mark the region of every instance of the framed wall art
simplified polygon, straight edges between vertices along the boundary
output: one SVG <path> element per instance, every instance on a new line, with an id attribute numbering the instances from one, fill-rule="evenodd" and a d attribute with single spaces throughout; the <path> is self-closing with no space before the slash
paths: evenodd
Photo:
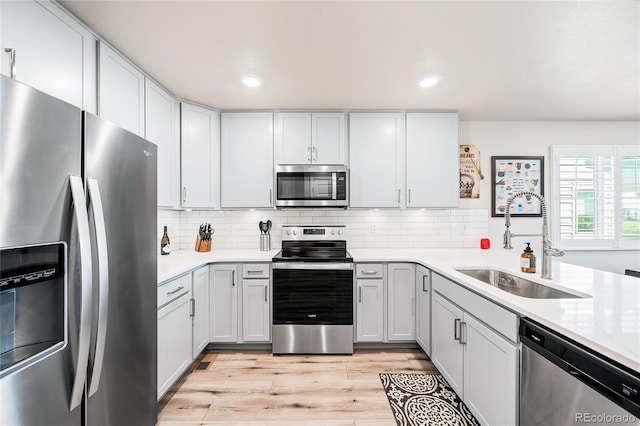
<path id="1" fill-rule="evenodd" d="M 504 217 L 506 206 L 508 199 L 520 192 L 529 191 L 544 196 L 544 156 L 530 156 L 524 157 L 514 156 L 491 156 L 492 172 L 492 217 Z M 510 215 L 514 217 L 541 217 L 541 203 L 535 196 L 526 195 L 517 198 L 511 203 Z"/>

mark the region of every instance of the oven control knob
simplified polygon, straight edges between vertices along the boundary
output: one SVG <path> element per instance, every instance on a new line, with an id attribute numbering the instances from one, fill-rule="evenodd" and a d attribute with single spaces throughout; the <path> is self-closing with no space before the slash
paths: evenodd
<path id="1" fill-rule="evenodd" d="M 293 230 L 293 235 L 297 235 L 297 231 L 295 230 Z"/>
<path id="2" fill-rule="evenodd" d="M 291 235 L 291 231 L 289 230 L 288 229 L 286 233 L 288 234 L 286 235 Z"/>
<path id="3" fill-rule="evenodd" d="M 338 234 L 341 235 L 342 234 L 342 230 L 338 230 Z"/>
<path id="4" fill-rule="evenodd" d="M 331 233 L 333 235 L 335 235 L 335 230 L 332 230 Z"/>

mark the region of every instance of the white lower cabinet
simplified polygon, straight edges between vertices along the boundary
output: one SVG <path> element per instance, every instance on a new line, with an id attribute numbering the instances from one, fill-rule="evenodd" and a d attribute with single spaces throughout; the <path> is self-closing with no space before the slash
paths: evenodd
<path id="1" fill-rule="evenodd" d="M 483 310 L 478 308 L 483 302 L 492 303 L 433 273 L 432 322 L 432 350 L 431 359 L 453 389 L 465 403 L 479 422 L 484 425 L 517 425 L 518 385 L 518 349 L 515 343 L 507 339 L 482 322 L 478 317 L 491 323 L 502 314 L 488 311 L 487 316 L 483 318 Z M 438 288 L 446 289 L 446 285 L 453 286 L 451 294 L 459 293 L 462 297 L 454 303 L 439 292 Z M 494 304 L 495 308 L 505 311 L 503 323 L 513 321 L 517 323 L 517 318 L 510 313 Z M 457 302 L 461 303 L 465 308 L 458 306 Z M 473 310 L 473 316 L 467 309 Z M 508 324 L 506 330 L 512 326 Z"/>
<path id="2" fill-rule="evenodd" d="M 196 359 L 199 355 L 206 347 L 209 342 L 209 267 L 205 266 L 198 269 L 193 272 L 192 298 L 192 309 L 191 313 L 192 317 L 192 359 Z"/>
<path id="3" fill-rule="evenodd" d="M 428 356 L 431 356 L 431 274 L 428 269 L 418 265 L 416 268 L 416 302 L 416 341 Z"/>
<path id="4" fill-rule="evenodd" d="M 157 314 L 158 321 L 157 328 L 157 396 L 159 400 L 189 366 L 192 361 L 192 338 L 191 297 L 191 273 L 158 287 L 158 302 L 159 308 Z"/>
<path id="5" fill-rule="evenodd" d="M 382 342 L 384 337 L 383 333 L 384 305 L 384 293 L 383 278 L 378 279 L 356 279 L 356 295 L 357 299 L 356 312 L 356 342 Z"/>
<path id="6" fill-rule="evenodd" d="M 387 341 L 411 341 L 415 340 L 415 265 L 407 263 L 397 263 L 387 265 Z"/>
<path id="7" fill-rule="evenodd" d="M 266 342 L 270 341 L 270 296 L 269 292 L 270 288 L 268 278 L 258 279 L 243 278 L 242 313 L 242 328 L 243 332 L 242 337 L 244 342 Z"/>
<path id="8" fill-rule="evenodd" d="M 238 288 L 237 283 L 238 265 L 234 264 L 229 265 L 222 264 L 218 265 L 214 265 L 210 267 L 210 314 L 209 337 L 210 342 L 216 343 L 225 342 L 229 343 L 238 341 L 238 316 L 237 312 L 238 304 Z"/>
<path id="9" fill-rule="evenodd" d="M 463 365 L 464 347 L 460 342 L 460 322 L 462 321 L 463 311 L 458 307 L 437 293 L 433 295 L 433 323 L 432 360 L 440 372 L 445 378 L 454 391 L 461 397 L 463 394 Z"/>
<path id="10" fill-rule="evenodd" d="M 250 263 L 246 264 L 214 265 L 210 267 L 210 314 L 209 337 L 211 343 L 269 342 L 271 325 L 270 316 L 271 297 L 270 288 L 270 265 L 266 263 Z"/>
<path id="11" fill-rule="evenodd" d="M 465 314 L 463 331 L 465 341 L 464 374 L 464 401 L 480 423 L 487 425 L 510 425 L 517 424 L 518 384 L 518 349 L 470 315 Z"/>

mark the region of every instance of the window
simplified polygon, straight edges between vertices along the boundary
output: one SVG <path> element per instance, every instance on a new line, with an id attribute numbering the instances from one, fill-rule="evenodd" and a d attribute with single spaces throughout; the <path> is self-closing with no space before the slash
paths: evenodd
<path id="1" fill-rule="evenodd" d="M 554 199 L 553 220 L 556 240 L 559 246 L 567 248 L 611 248 L 634 249 L 640 248 L 640 147 L 632 146 L 575 146 L 571 147 L 552 147 L 554 171 L 553 187 Z"/>

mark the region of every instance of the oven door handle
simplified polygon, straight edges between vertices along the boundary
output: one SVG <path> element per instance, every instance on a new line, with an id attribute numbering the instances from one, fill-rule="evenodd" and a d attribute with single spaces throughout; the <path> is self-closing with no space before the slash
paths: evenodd
<path id="1" fill-rule="evenodd" d="M 353 270 L 353 263 L 329 263 L 307 262 L 277 262 L 273 264 L 273 269 L 303 270 Z"/>

